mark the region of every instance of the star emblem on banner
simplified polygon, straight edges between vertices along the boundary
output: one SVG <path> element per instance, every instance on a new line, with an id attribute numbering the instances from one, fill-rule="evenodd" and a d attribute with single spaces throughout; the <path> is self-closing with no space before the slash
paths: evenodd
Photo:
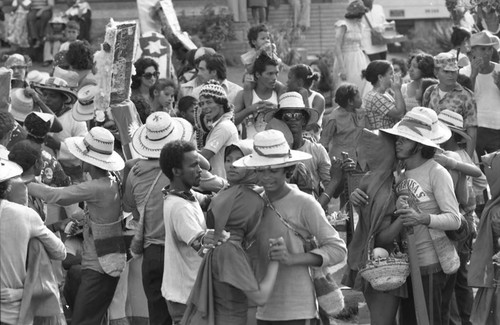
<path id="1" fill-rule="evenodd" d="M 168 49 L 168 45 L 167 41 L 163 35 L 159 33 L 155 32 L 148 32 L 144 33 L 140 39 L 140 46 L 143 51 L 143 55 L 153 57 L 160 57 L 166 54 Z"/>

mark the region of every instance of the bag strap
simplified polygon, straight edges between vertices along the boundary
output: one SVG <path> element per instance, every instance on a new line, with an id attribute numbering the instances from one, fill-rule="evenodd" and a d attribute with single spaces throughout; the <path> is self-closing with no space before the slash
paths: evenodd
<path id="1" fill-rule="evenodd" d="M 289 229 L 298 237 L 305 243 L 306 243 L 307 239 L 306 241 L 307 236 L 302 235 L 299 230 L 298 230 L 291 225 L 279 212 L 274 206 L 266 195 L 264 193 L 263 197 L 265 201 L 267 206 L 272 209 L 282 223 Z"/>
<path id="2" fill-rule="evenodd" d="M 374 30 L 374 29 L 369 19 L 366 15 L 365 13 L 364 17 L 368 24 L 370 29 L 373 30 Z"/>
<path id="3" fill-rule="evenodd" d="M 145 214 L 146 206 L 149 200 L 151 194 L 153 190 L 153 189 L 157 183 L 162 173 L 162 171 L 160 170 L 152 184 L 148 191 L 146 196 L 145 198 L 145 202 L 143 210 L 143 212 L 142 216 L 146 215 Z"/>

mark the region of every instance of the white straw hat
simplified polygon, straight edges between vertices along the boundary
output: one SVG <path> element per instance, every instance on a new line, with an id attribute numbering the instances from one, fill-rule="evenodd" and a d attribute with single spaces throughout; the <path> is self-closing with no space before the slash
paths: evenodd
<path id="1" fill-rule="evenodd" d="M 56 77 L 50 77 L 43 83 L 33 83 L 32 87 L 41 94 L 43 89 L 56 91 L 62 94 L 66 97 L 66 104 L 71 104 L 75 102 L 77 98 L 76 94 L 72 90 L 68 85 L 68 83 L 63 79 Z"/>
<path id="2" fill-rule="evenodd" d="M 431 140 L 432 132 L 432 121 L 424 114 L 416 112 L 412 110 L 405 115 L 401 121 L 396 124 L 393 128 L 387 129 L 380 129 L 380 131 L 390 134 L 406 138 L 408 139 L 430 147 L 439 148 L 439 146 Z"/>
<path id="3" fill-rule="evenodd" d="M 25 94 L 25 88 L 16 88 L 11 91 L 11 110 L 10 112 L 17 121 L 24 122 L 27 115 L 33 111 L 34 105 L 33 99 Z"/>
<path id="4" fill-rule="evenodd" d="M 441 144 L 445 142 L 451 138 L 452 134 L 450 128 L 443 123 L 444 122 L 439 121 L 437 113 L 432 109 L 425 107 L 420 107 L 416 106 L 411 110 L 425 115 L 430 119 L 432 123 L 431 140 L 437 144 Z"/>
<path id="5" fill-rule="evenodd" d="M 102 169 L 110 171 L 118 171 L 124 169 L 124 162 L 120 155 L 114 151 L 114 137 L 110 131 L 101 127 L 94 127 L 89 131 L 85 137 L 72 137 L 65 139 L 69 150 L 74 156 L 83 161 Z"/>
<path id="6" fill-rule="evenodd" d="M 463 116 L 458 113 L 447 109 L 440 112 L 437 118 L 444 124 L 452 131 L 460 135 L 467 141 L 471 141 L 470 135 L 466 133 L 466 129 L 464 127 Z"/>
<path id="7" fill-rule="evenodd" d="M 26 77 L 26 80 L 28 83 L 29 84 L 33 82 L 34 83 L 45 83 L 48 78 L 50 78 L 50 76 L 47 72 L 43 72 L 36 70 L 32 70 L 30 71 L 29 71 Z"/>
<path id="8" fill-rule="evenodd" d="M 301 161 L 307 160 L 313 157 L 309 154 L 301 151 L 291 150 L 282 132 L 275 130 L 266 130 L 256 134 L 254 138 L 254 144 L 253 151 L 251 154 L 241 158 L 232 164 L 236 167 L 240 167 L 252 169 L 269 168 L 280 168 L 294 165 Z"/>
<path id="9" fill-rule="evenodd" d="M 73 118 L 77 121 L 85 121 L 92 120 L 94 116 L 94 112 L 95 108 L 94 103 L 94 97 L 99 93 L 99 87 L 95 84 L 88 84 L 81 87 L 77 94 L 77 100 L 72 109 L 72 114 Z"/>
<path id="10" fill-rule="evenodd" d="M 167 113 L 161 111 L 152 113 L 147 119 L 145 124 L 138 128 L 134 133 L 132 139 L 132 144 L 137 153 L 148 158 L 159 158 L 161 151 L 165 144 L 177 140 L 181 140 L 190 141 L 194 133 L 193 126 L 186 120 L 182 118 L 172 117 Z"/>
<path id="11" fill-rule="evenodd" d="M 291 91 L 293 92 L 287 92 L 281 95 L 279 99 L 278 109 L 268 112 L 265 116 L 265 121 L 269 121 L 279 112 L 284 109 L 298 110 L 305 111 L 309 116 L 308 124 L 315 124 L 319 119 L 319 115 L 317 111 L 311 108 L 305 106 L 304 101 L 302 95 L 297 92 Z"/>
<path id="12" fill-rule="evenodd" d="M 19 176 L 23 173 L 23 171 L 22 167 L 15 163 L 11 161 L 4 159 L 0 158 L 0 182 L 3 182 L 9 179 Z"/>

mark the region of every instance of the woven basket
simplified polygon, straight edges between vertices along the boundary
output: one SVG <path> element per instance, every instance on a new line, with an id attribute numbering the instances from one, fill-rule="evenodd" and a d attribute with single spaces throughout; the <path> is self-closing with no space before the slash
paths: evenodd
<path id="1" fill-rule="evenodd" d="M 402 257 L 392 257 L 374 260 L 369 260 L 364 268 L 359 271 L 360 275 L 371 284 L 373 288 L 379 291 L 387 291 L 395 289 L 404 284 L 410 273 L 410 268 L 407 256 Z"/>

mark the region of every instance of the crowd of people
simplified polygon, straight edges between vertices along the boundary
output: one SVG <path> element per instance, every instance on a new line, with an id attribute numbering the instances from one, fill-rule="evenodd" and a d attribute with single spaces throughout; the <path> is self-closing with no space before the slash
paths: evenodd
<path id="1" fill-rule="evenodd" d="M 153 324 L 329 324 L 330 314 L 317 305 L 324 292 L 311 275 L 348 262 L 340 284 L 361 292 L 369 307 L 371 324 L 416 324 L 423 305 L 431 324 L 500 324 L 500 112 L 500 64 L 494 61 L 499 49 L 498 39 L 488 32 L 454 27 L 450 51 L 433 55 L 421 52 L 409 54 L 408 60 L 385 61 L 386 47 L 367 47 L 365 19 L 375 25 L 380 20 L 378 7 L 370 0 L 355 0 L 347 6 L 345 20 L 337 22 L 336 65 L 325 69 L 322 61 L 288 67 L 287 82 L 279 83 L 278 76 L 283 68 L 266 25 L 255 25 L 247 32 L 250 50 L 241 56 L 245 67 L 240 80 L 229 80 L 224 56 L 205 46 L 187 52 L 185 65 L 177 69 L 178 78 L 162 79 L 157 61 L 147 57 L 137 58 L 129 96 L 138 117 L 138 125 L 123 128 L 110 107 L 99 107 L 99 66 L 88 42 L 73 39 L 63 51 L 51 45 L 51 75 L 30 69 L 29 58 L 19 54 L 10 55 L 0 73 L 1 85 L 9 85 L 5 100 L 0 97 L 0 324 L 66 324 L 66 317 L 73 324 L 128 324 L 127 316 L 142 310 L 143 321 Z M 373 261 L 384 263 L 401 255 L 410 257 L 411 273 L 400 286 L 383 292 L 362 276 L 366 266 Z M 346 241 L 342 240 L 329 213 L 334 199 L 340 198 L 341 206 L 351 203 L 358 216 L 357 225 Z M 354 173 L 363 175 L 355 190 L 346 185 Z M 130 131 L 131 147 L 126 150 L 119 132 Z"/>

